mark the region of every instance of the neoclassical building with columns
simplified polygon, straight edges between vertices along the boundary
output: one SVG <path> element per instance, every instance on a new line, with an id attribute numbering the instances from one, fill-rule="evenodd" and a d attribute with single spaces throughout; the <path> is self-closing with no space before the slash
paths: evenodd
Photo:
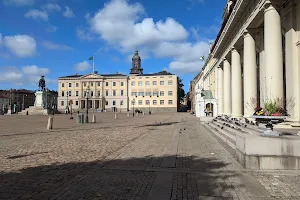
<path id="1" fill-rule="evenodd" d="M 294 105 L 288 105 L 284 103 L 289 115 L 288 121 L 300 122 L 300 17 L 300 0 L 236 0 L 228 2 L 223 15 L 224 21 L 215 42 L 212 46 L 209 58 L 202 70 L 203 75 L 201 79 L 204 90 L 212 90 L 214 87 L 214 96 L 217 100 L 218 115 L 228 115 L 234 117 L 248 117 L 254 113 L 252 103 L 262 107 L 266 101 L 278 98 L 283 99 L 285 102 L 292 101 Z"/>

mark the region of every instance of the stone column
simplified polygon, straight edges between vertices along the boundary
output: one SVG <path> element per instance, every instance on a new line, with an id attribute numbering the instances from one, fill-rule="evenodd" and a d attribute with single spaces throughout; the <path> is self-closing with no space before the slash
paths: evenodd
<path id="1" fill-rule="evenodd" d="M 224 76 L 223 69 L 220 65 L 217 69 L 218 69 L 218 115 L 222 115 L 224 112 L 224 86 L 223 82 L 224 84 L 224 78 L 223 78 Z"/>
<path id="2" fill-rule="evenodd" d="M 230 116 L 231 114 L 231 73 L 230 64 L 225 58 L 224 61 L 223 67 L 224 79 L 224 111 L 224 115 L 226 115 Z"/>
<path id="3" fill-rule="evenodd" d="M 280 16 L 276 9 L 272 5 L 268 0 L 265 5 L 264 16 L 264 36 L 265 56 L 266 78 L 266 86 L 267 90 L 266 92 L 267 100 L 272 100 L 276 98 L 283 98 L 283 65 L 282 44 L 281 21 Z"/>
<path id="4" fill-rule="evenodd" d="M 252 104 L 257 101 L 257 86 L 256 55 L 255 41 L 253 38 L 248 32 L 249 31 L 245 31 L 244 36 L 244 70 L 243 72 L 244 78 L 243 82 L 244 86 L 244 116 L 247 117 L 251 116 L 253 114 L 254 110 L 253 106 L 258 106 Z"/>
<path id="5" fill-rule="evenodd" d="M 242 77 L 241 64 L 241 60 L 239 52 L 234 48 L 231 50 L 232 60 L 232 65 L 231 70 L 232 80 L 231 84 L 232 92 L 232 117 L 242 117 Z"/>

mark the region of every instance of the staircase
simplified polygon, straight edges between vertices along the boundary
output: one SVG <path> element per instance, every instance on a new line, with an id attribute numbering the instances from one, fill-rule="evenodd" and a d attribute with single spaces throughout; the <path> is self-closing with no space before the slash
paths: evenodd
<path id="1" fill-rule="evenodd" d="M 31 107 L 27 108 L 24 110 L 18 113 L 20 115 L 26 115 L 28 111 L 28 115 L 48 115 L 48 109 L 40 108 L 41 107 L 29 106 Z"/>

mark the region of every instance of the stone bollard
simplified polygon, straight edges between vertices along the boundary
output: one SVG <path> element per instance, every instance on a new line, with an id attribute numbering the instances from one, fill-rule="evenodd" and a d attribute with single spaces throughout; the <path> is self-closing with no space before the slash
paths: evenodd
<path id="1" fill-rule="evenodd" d="M 127 113 L 127 117 L 130 117 L 130 115 L 128 111 Z"/>
<path id="2" fill-rule="evenodd" d="M 29 114 L 27 110 L 26 113 L 27 116 Z"/>
<path id="3" fill-rule="evenodd" d="M 47 128 L 48 130 L 53 129 L 53 117 L 49 116 L 48 121 Z"/>
<path id="4" fill-rule="evenodd" d="M 139 113 L 137 111 L 136 115 L 137 117 Z"/>
<path id="5" fill-rule="evenodd" d="M 96 115 L 93 115 L 92 122 L 92 123 L 96 123 Z"/>
<path id="6" fill-rule="evenodd" d="M 144 111 L 143 113 L 143 117 L 145 115 Z"/>
<path id="7" fill-rule="evenodd" d="M 77 114 L 76 122 L 79 124 L 82 123 L 82 114 Z"/>
<path id="8" fill-rule="evenodd" d="M 117 119 L 117 113 L 115 113 L 115 119 Z"/>

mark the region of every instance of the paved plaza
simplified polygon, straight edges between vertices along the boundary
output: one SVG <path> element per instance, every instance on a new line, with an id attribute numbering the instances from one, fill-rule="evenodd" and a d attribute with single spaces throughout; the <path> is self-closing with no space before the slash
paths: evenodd
<path id="1" fill-rule="evenodd" d="M 59 199 L 63 200 L 76 199 L 121 200 L 187 200 L 238 199 L 242 200 L 251 199 L 255 200 L 282 199 L 300 199 L 300 171 L 263 171 L 245 170 L 235 159 L 234 151 L 206 129 L 196 117 L 186 113 L 157 113 L 149 115 L 128 118 L 125 112 L 118 115 L 118 119 L 114 119 L 114 113 L 97 113 L 97 123 L 83 124 L 77 124 L 66 115 L 54 115 L 54 130 L 46 130 L 48 116 L 0 116 L 0 200 L 29 199 Z"/>

